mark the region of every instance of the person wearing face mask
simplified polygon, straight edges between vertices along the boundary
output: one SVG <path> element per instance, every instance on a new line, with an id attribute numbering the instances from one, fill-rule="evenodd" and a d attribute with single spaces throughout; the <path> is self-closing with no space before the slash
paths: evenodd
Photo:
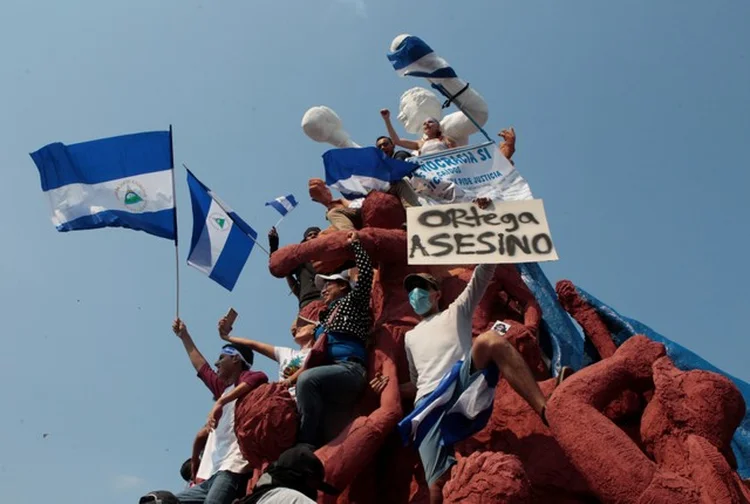
<path id="1" fill-rule="evenodd" d="M 439 310 L 440 284 L 436 278 L 426 273 L 409 274 L 404 281 L 410 304 L 422 321 L 405 335 L 405 349 L 409 367 L 410 381 L 400 386 L 402 398 L 415 400 L 415 410 L 435 400 L 444 377 L 455 376 L 455 386 L 444 411 L 421 439 L 418 448 L 430 490 L 431 503 L 442 503 L 442 489 L 452 465 L 456 463 L 451 444 L 445 441 L 442 423 L 446 414 L 473 382 L 484 376 L 496 381 L 499 371 L 519 395 L 544 419 L 545 399 L 525 361 L 503 335 L 511 328 L 511 324 L 499 322 L 490 330 L 480 335 L 472 342 L 472 322 L 473 314 L 495 273 L 496 265 L 483 264 L 476 267 L 470 280 L 463 292 L 444 310 Z M 525 326 L 519 324 L 518 330 L 528 330 Z M 530 306 L 537 306 L 534 301 L 529 301 Z"/>

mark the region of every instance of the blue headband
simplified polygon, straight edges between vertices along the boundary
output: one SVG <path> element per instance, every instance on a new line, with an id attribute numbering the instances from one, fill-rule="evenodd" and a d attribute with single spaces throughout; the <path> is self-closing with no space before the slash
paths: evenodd
<path id="1" fill-rule="evenodd" d="M 222 348 L 221 353 L 223 355 L 234 356 L 238 356 L 242 362 L 243 362 L 251 369 L 251 364 L 247 361 L 240 351 L 233 347 L 228 346 Z"/>

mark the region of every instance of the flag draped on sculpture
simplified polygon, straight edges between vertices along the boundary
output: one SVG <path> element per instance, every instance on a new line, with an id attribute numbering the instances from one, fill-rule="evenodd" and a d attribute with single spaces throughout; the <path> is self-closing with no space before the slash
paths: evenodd
<path id="1" fill-rule="evenodd" d="M 371 190 L 388 190 L 391 182 L 400 180 L 414 170 L 417 166 L 415 164 L 387 157 L 384 153 L 375 147 L 367 147 L 365 148 L 355 148 L 333 149 L 328 151 L 323 154 L 326 178 L 326 185 L 337 190 L 348 199 L 354 199 L 366 196 Z"/>
<path id="2" fill-rule="evenodd" d="M 173 188 L 173 166 L 170 131 L 158 131 L 133 134 L 73 144 L 52 143 L 30 154 L 39 171 L 42 189 L 51 203 L 53 225 L 61 232 L 109 227 L 121 227 L 143 231 L 156 236 L 174 240 L 176 236 L 175 210 Z"/>
<path id="3" fill-rule="evenodd" d="M 189 171 L 187 178 L 193 212 L 193 229 L 188 264 L 199 270 L 230 291 L 233 289 L 252 250 L 258 233 L 247 224 Z"/>
<path id="4" fill-rule="evenodd" d="M 403 40 L 398 48 L 387 55 L 397 73 L 401 76 L 421 77 L 431 79 L 457 78 L 457 75 L 448 62 L 434 52 L 432 48 L 421 39 L 415 36 L 408 36 Z"/>
<path id="5" fill-rule="evenodd" d="M 271 201 L 265 203 L 265 206 L 270 206 L 280 213 L 282 217 L 285 216 L 298 205 L 298 203 L 293 195 L 289 193 L 289 195 L 278 197 Z"/>

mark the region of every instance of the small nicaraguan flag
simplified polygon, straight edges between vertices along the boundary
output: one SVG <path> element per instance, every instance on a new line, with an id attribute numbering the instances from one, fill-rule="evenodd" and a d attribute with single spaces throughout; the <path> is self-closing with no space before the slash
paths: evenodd
<path id="1" fill-rule="evenodd" d="M 388 53 L 387 57 L 391 62 L 394 68 L 401 77 L 406 76 L 421 77 L 431 79 L 442 79 L 455 78 L 458 76 L 448 62 L 434 52 L 431 47 L 418 37 L 414 36 L 407 36 L 394 52 Z"/>
<path id="2" fill-rule="evenodd" d="M 176 240 L 176 226 L 173 187 L 173 164 L 170 131 L 158 131 L 133 134 L 68 145 L 52 143 L 30 154 L 39 171 L 42 189 L 49 199 L 52 210 L 52 222 L 60 232 L 108 227 L 122 227 L 137 230 L 168 239 Z"/>
<path id="3" fill-rule="evenodd" d="M 289 194 L 289 195 L 279 197 L 269 202 L 265 203 L 265 206 L 270 206 L 277 210 L 282 216 L 286 216 L 291 210 L 295 208 L 298 204 L 296 200 L 293 195 Z"/>
<path id="4" fill-rule="evenodd" d="M 323 153 L 326 177 L 326 185 L 337 190 L 348 199 L 356 199 L 364 196 L 373 190 L 388 191 L 391 182 L 400 180 L 418 168 L 417 164 L 388 157 L 380 150 L 375 147 L 365 147 L 363 148 L 353 148 L 333 149 Z"/>
<path id="5" fill-rule="evenodd" d="M 187 178 L 193 212 L 193 229 L 188 264 L 199 270 L 230 291 L 234 287 L 255 243 L 257 232 L 248 225 L 189 171 Z"/>
<path id="6" fill-rule="evenodd" d="M 457 362 L 443 378 L 437 388 L 425 398 L 417 408 L 398 423 L 398 430 L 405 445 L 413 443 L 418 446 L 433 427 L 438 423 L 444 445 L 451 445 L 470 436 L 483 428 L 487 423 L 492 413 L 495 388 L 499 379 L 499 373 L 496 366 L 491 366 L 470 376 L 468 383 L 461 383 L 462 370 L 465 360 Z"/>

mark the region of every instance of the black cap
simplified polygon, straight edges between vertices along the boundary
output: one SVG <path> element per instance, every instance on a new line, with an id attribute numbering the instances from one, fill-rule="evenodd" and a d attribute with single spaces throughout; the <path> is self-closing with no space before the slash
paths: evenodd
<path id="1" fill-rule="evenodd" d="M 139 504 L 147 504 L 151 503 L 156 504 L 180 504 L 180 502 L 175 495 L 168 491 L 154 491 L 140 498 Z"/>
<path id="2" fill-rule="evenodd" d="M 321 491 L 330 495 L 338 495 L 340 491 L 324 481 L 325 471 L 323 464 L 315 454 L 313 445 L 300 443 L 282 453 L 277 461 L 268 468 L 267 472 L 272 478 L 289 483 L 295 483 L 289 487 L 304 486 L 312 490 Z"/>
<path id="3" fill-rule="evenodd" d="M 435 290 L 440 290 L 440 283 L 433 275 L 426 273 L 414 273 L 406 276 L 403 283 L 405 289 L 408 293 L 416 287 L 425 287 L 423 286 L 431 287 Z"/>
<path id="4" fill-rule="evenodd" d="M 315 226 L 311 226 L 306 229 L 303 234 L 303 241 L 304 241 L 308 233 L 313 232 L 311 231 L 316 231 L 320 234 L 321 230 L 319 227 Z"/>

